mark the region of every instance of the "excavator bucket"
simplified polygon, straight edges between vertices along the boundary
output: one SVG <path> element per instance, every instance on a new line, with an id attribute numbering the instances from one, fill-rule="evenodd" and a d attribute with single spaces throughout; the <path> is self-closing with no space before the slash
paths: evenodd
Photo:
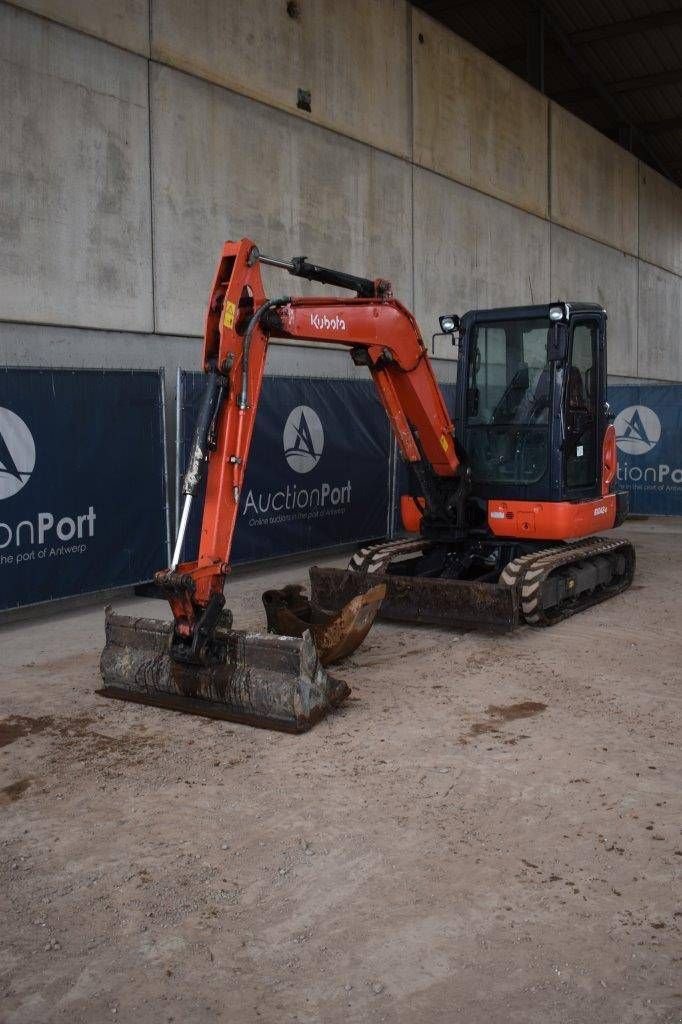
<path id="1" fill-rule="evenodd" d="M 295 733 L 306 731 L 349 695 L 350 689 L 343 681 L 327 673 L 318 655 L 311 632 L 306 631 L 299 637 L 256 634 L 219 627 L 215 633 L 214 656 L 208 664 L 184 663 L 171 657 L 172 622 L 116 614 L 108 606 L 105 617 L 106 643 L 101 657 L 100 668 L 104 684 L 99 693 L 105 696 L 216 718 Z"/>
<path id="2" fill-rule="evenodd" d="M 302 638 L 308 630 L 312 637 L 322 665 L 328 665 L 350 655 L 363 641 L 370 629 L 386 594 L 386 586 L 381 584 L 353 597 L 336 611 L 328 611 L 306 598 L 300 585 L 290 585 L 278 590 L 265 591 L 263 597 L 269 632 Z"/>

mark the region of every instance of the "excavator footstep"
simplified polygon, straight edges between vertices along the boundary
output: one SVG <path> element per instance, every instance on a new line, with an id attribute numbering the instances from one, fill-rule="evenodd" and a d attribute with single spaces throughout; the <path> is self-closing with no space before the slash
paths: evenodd
<path id="1" fill-rule="evenodd" d="M 106 643 L 100 661 L 103 688 L 98 692 L 104 696 L 153 705 L 212 718 L 221 718 L 255 726 L 297 733 L 308 730 L 350 694 L 350 689 L 344 681 L 328 673 L 322 664 L 309 631 L 299 637 L 256 634 L 221 628 L 216 633 L 217 648 L 220 653 L 210 664 L 189 664 L 173 660 L 170 651 L 173 627 L 171 622 L 116 614 L 108 606 L 105 618 Z"/>
<path id="2" fill-rule="evenodd" d="M 386 593 L 386 585 L 379 584 L 351 596 L 348 601 L 332 610 L 328 610 L 322 605 L 307 599 L 300 585 L 290 585 L 278 590 L 268 590 L 262 595 L 269 632 L 290 637 L 302 637 L 307 631 L 311 635 L 322 665 L 332 664 L 352 654 L 365 638 L 375 619 Z"/>

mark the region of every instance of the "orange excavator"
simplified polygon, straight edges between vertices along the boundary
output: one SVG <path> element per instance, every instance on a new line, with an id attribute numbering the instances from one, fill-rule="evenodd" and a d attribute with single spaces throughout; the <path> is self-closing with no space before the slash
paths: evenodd
<path id="1" fill-rule="evenodd" d="M 157 589 L 170 603 L 172 622 L 106 614 L 106 642 L 100 666 L 106 695 L 295 731 L 305 730 L 348 694 L 348 687 L 325 668 L 360 644 L 377 613 L 384 618 L 466 628 L 509 630 L 520 624 L 549 625 L 627 588 L 634 575 L 635 553 L 627 539 L 593 537 L 623 522 L 627 495 L 616 491 L 616 435 L 606 400 L 606 312 L 597 305 L 565 302 L 441 316 L 439 331 L 457 346 L 456 432 L 415 319 L 393 295 L 390 284 L 318 266 L 301 257 L 283 261 L 263 256 L 251 240 L 225 243 L 208 301 L 203 357 L 206 385 L 183 486 L 184 501 L 172 565 L 156 574 Z M 410 536 L 369 545 L 354 554 L 346 570 L 312 567 L 310 600 L 296 586 L 264 594 L 269 634 L 234 631 L 223 593 L 270 337 L 347 346 L 354 364 L 368 368 L 410 474 L 410 492 L 401 498 L 402 523 Z M 294 276 L 355 292 L 354 298 L 265 297 L 260 266 L 281 267 Z M 197 560 L 179 563 L 190 511 L 204 476 L 206 487 Z"/>

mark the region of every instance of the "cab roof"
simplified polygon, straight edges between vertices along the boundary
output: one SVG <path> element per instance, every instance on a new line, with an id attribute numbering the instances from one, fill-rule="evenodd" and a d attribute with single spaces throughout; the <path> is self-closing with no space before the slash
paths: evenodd
<path id="1" fill-rule="evenodd" d="M 546 304 L 510 307 L 502 307 L 468 311 L 461 319 L 463 326 L 468 326 L 476 322 L 486 322 L 506 320 L 548 319 L 550 308 L 556 306 L 569 306 L 569 317 L 579 313 L 595 313 L 606 317 L 606 312 L 600 304 L 562 300 L 557 300 Z"/>

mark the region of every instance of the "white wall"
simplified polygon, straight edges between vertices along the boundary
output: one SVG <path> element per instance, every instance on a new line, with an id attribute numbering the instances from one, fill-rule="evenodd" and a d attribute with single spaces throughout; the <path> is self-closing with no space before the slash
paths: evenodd
<path id="1" fill-rule="evenodd" d="M 425 336 L 431 336 L 438 313 L 494 304 L 565 299 L 597 300 L 608 306 L 611 375 L 658 380 L 681 380 L 682 196 L 680 190 L 404 0 L 299 0 L 295 19 L 280 0 L 0 0 L 0 182 L 0 360 L 59 363 L 53 331 L 20 332 L 29 349 L 20 353 L 14 324 L 106 331 L 109 365 L 135 365 L 131 344 L 168 366 L 197 366 L 205 300 L 221 241 L 247 234 L 274 256 L 299 254 L 361 274 L 392 277 L 397 295 L 414 308 Z M 306 373 L 313 357 L 299 346 L 278 356 L 281 365 Z M 346 357 L 327 351 L 313 358 L 332 374 L 351 370 Z M 78 359 L 97 365 L 96 354 L 80 338 Z M 296 108 L 299 88 L 311 93 L 311 112 Z M 292 279 L 271 275 L 269 288 L 292 290 Z M 452 359 L 453 349 L 440 343 L 439 357 Z"/>

